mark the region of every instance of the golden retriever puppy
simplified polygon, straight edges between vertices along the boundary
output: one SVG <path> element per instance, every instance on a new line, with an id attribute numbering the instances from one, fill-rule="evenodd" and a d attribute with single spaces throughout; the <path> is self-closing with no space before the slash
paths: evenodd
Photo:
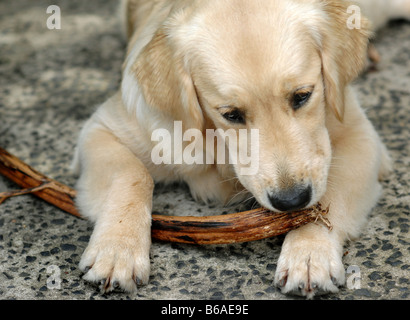
<path id="1" fill-rule="evenodd" d="M 131 0 L 124 5 L 129 45 L 123 68 L 123 79 L 120 90 L 100 107 L 86 124 L 80 135 L 76 160 L 82 171 L 77 185 L 78 195 L 77 204 L 83 215 L 95 223 L 94 230 L 80 263 L 86 280 L 100 283 L 106 292 L 119 288 L 132 292 L 138 285 L 148 283 L 150 271 L 151 213 L 154 182 L 185 181 L 196 199 L 203 201 L 240 201 L 252 194 L 262 206 L 277 212 L 295 210 L 311 206 L 319 202 L 330 207 L 329 219 L 334 227 L 331 232 L 322 224 L 310 224 L 289 233 L 286 237 L 277 266 L 275 281 L 284 293 L 298 293 L 311 298 L 316 292 L 334 292 L 346 281 L 342 260 L 342 246 L 346 239 L 358 236 L 369 212 L 376 203 L 381 191 L 378 180 L 389 171 L 389 157 L 376 132 L 361 108 L 349 84 L 363 69 L 370 30 L 368 21 L 363 17 L 358 28 L 346 27 L 350 16 L 348 3 L 337 0 Z M 202 142 L 212 130 L 226 135 L 223 146 L 216 148 L 218 139 Z M 250 161 L 230 161 L 235 153 L 241 154 Z M 184 133 L 182 137 L 174 133 L 177 127 Z M 239 137 L 233 147 L 227 141 Z M 195 161 L 185 156 L 195 153 Z M 166 140 L 165 130 L 172 139 Z M 162 140 L 161 150 L 155 153 Z"/>

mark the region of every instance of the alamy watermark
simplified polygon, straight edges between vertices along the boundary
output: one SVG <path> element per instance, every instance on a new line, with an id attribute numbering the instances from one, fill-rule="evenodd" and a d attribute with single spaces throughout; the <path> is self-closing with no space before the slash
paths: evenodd
<path id="1" fill-rule="evenodd" d="M 53 30 L 61 30 L 61 8 L 57 5 L 51 5 L 46 8 L 46 13 L 51 15 L 47 19 L 46 25 L 48 29 Z M 350 5 L 347 9 L 347 13 L 350 14 L 346 22 L 347 27 L 351 30 L 356 29 L 361 29 L 361 20 L 362 16 L 360 7 L 356 5 Z"/>
<path id="2" fill-rule="evenodd" d="M 51 265 L 47 267 L 47 273 L 51 275 L 47 278 L 47 289 L 52 290 L 57 289 L 57 290 L 61 289 L 61 281 L 62 283 L 61 276 L 61 268 L 56 265 Z"/>
<path id="3" fill-rule="evenodd" d="M 346 273 L 348 275 L 346 279 L 346 287 L 350 290 L 362 289 L 361 288 L 361 274 L 360 267 L 356 265 L 352 265 L 347 268 Z"/>
<path id="4" fill-rule="evenodd" d="M 350 14 L 350 15 L 347 20 L 346 24 L 348 29 L 352 30 L 355 29 L 361 29 L 361 17 L 362 19 L 361 9 L 359 6 L 355 5 L 350 5 L 347 10 L 347 13 Z"/>
<path id="5" fill-rule="evenodd" d="M 244 175 L 253 175 L 257 174 L 259 167 L 259 129 L 241 129 L 237 130 L 233 129 L 224 130 L 220 129 L 207 129 L 204 136 L 202 131 L 194 128 L 183 131 L 182 121 L 175 121 L 174 124 L 173 132 L 162 128 L 154 130 L 151 136 L 151 140 L 156 143 L 151 152 L 151 159 L 153 163 L 157 165 L 166 164 L 184 164 L 188 165 L 199 164 L 228 164 L 239 165 L 239 174 Z"/>
<path id="6" fill-rule="evenodd" d="M 347 267 L 346 274 L 346 288 L 350 290 L 354 290 L 361 289 L 361 274 L 360 267 L 356 265 L 352 265 Z M 61 270 L 59 266 L 55 265 L 49 265 L 46 270 L 49 275 L 46 281 L 47 289 L 52 290 L 60 290 L 62 281 L 61 276 Z"/>
<path id="7" fill-rule="evenodd" d="M 57 29 L 57 30 L 61 29 L 61 10 L 59 6 L 55 5 L 51 5 L 47 7 L 46 13 L 51 15 L 47 18 L 46 25 L 49 30 L 53 30 Z"/>
<path id="8" fill-rule="evenodd" d="M 51 5 L 46 8 L 46 13 L 51 15 L 47 19 L 46 25 L 48 29 L 53 30 L 57 30 L 61 29 L 61 8 L 57 5 Z M 347 9 L 347 13 L 350 14 L 346 22 L 347 27 L 351 30 L 356 29 L 361 29 L 361 20 L 362 16 L 360 7 L 356 5 L 350 5 Z"/>

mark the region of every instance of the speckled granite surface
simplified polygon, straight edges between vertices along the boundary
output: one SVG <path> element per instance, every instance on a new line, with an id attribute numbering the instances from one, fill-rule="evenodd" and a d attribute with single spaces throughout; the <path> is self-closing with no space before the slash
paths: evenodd
<path id="1" fill-rule="evenodd" d="M 118 86 L 124 47 L 115 14 L 117 1 L 94 0 L 90 1 L 68 0 L 51 2 L 60 6 L 62 14 L 62 30 L 48 30 L 46 26 L 48 1 L 34 0 L 0 1 L 0 145 L 51 177 L 73 186 L 76 180 L 69 169 L 75 143 L 81 126 L 97 105 L 112 94 Z M 32 196 L 22 196 L 8 200 L 0 206 L 0 299 L 287 299 L 272 284 L 283 237 L 243 244 L 212 246 L 195 246 L 154 242 L 151 255 L 152 267 L 150 284 L 131 295 L 118 292 L 108 295 L 101 295 L 96 287 L 84 282 L 77 266 L 92 230 L 89 222 L 72 217 Z M 373 212 L 361 238 L 346 245 L 344 261 L 346 269 L 356 266 L 360 269 L 360 288 L 343 287 L 338 294 L 323 296 L 317 299 L 410 299 L 410 239 L 409 235 L 410 187 L 410 23 L 395 22 L 381 32 L 376 42 L 383 59 L 378 71 L 363 75 L 356 84 L 362 103 L 390 150 L 395 163 L 394 172 L 384 184 L 384 195 Z M 202 206 L 195 203 L 183 188 L 160 188 L 156 190 L 154 210 L 161 213 L 190 215 L 219 213 L 225 210 L 235 211 L 242 208 L 224 208 Z M 0 190 L 15 189 L 14 185 L 0 177 Z"/>

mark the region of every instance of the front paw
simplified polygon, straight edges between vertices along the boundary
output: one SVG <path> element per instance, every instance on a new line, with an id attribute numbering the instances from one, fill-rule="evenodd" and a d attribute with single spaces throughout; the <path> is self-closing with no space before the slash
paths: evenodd
<path id="1" fill-rule="evenodd" d="M 148 283 L 150 271 L 150 262 L 149 257 L 150 245 L 150 241 L 141 241 L 141 238 L 133 236 L 117 235 L 104 234 L 100 235 L 93 235 L 88 246 L 82 256 L 79 267 L 85 274 L 83 277 L 85 280 L 99 284 L 103 292 L 109 292 L 115 289 L 121 289 L 130 292 L 136 291 L 137 286 Z"/>
<path id="2" fill-rule="evenodd" d="M 288 234 L 283 245 L 275 276 L 275 284 L 281 288 L 282 293 L 306 296 L 309 299 L 313 298 L 315 294 L 334 293 L 338 291 L 338 286 L 345 284 L 345 273 L 342 261 L 342 246 L 334 239 L 329 234 L 327 230 L 314 230 L 316 226 L 312 226 L 312 229 L 307 228 L 303 230 L 294 230 Z"/>

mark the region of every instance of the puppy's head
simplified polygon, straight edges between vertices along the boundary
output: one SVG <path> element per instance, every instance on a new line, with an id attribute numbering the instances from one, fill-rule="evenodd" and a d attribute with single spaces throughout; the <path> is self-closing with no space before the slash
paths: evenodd
<path id="1" fill-rule="evenodd" d="M 252 129 L 258 129 L 258 171 L 251 175 L 241 174 L 241 169 L 247 166 L 239 161 L 234 168 L 240 183 L 253 194 L 260 204 L 273 210 L 284 211 L 300 209 L 314 204 L 320 200 L 326 190 L 328 173 L 332 154 L 326 118 L 329 114 L 343 122 L 345 87 L 358 75 L 364 64 L 369 33 L 367 20 L 362 17 L 360 29 L 348 29 L 347 24 L 349 17 L 347 2 L 336 0 L 292 0 L 288 1 L 270 0 L 208 0 L 196 2 L 196 6 L 182 9 L 168 19 L 141 53 L 133 66 L 133 70 L 147 103 L 159 113 L 175 120 L 182 120 L 186 127 L 223 129 L 224 131 L 246 129 L 248 133 L 248 143 L 239 143 L 239 148 L 249 148 L 252 141 L 250 134 Z"/>

